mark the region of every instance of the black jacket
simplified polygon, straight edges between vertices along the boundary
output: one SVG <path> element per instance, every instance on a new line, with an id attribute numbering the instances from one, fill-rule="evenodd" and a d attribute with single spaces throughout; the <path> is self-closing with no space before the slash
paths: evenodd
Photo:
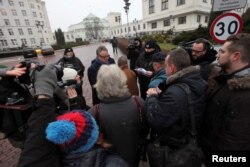
<path id="1" fill-rule="evenodd" d="M 190 134 L 190 119 L 187 94 L 184 91 L 178 84 L 186 83 L 190 88 L 191 92 L 191 96 L 193 103 L 194 111 L 196 119 L 197 129 L 199 129 L 202 117 L 203 112 L 205 108 L 205 94 L 207 87 L 207 83 L 202 78 L 200 74 L 198 66 L 190 66 L 168 77 L 165 84 L 160 84 L 159 88 L 163 91 L 158 95 L 153 95 L 147 98 L 145 102 L 145 109 L 146 117 L 148 121 L 152 128 L 156 131 L 158 135 L 172 138 L 173 139 L 186 139 L 186 136 Z M 166 143 L 169 144 L 176 144 L 174 143 Z"/>
<path id="2" fill-rule="evenodd" d="M 239 151 L 250 150 L 250 116 L 249 112 L 250 94 L 250 68 L 249 66 L 230 75 L 224 74 L 220 74 L 213 79 L 209 84 L 209 88 L 206 111 L 204 117 L 204 122 L 202 130 L 201 143 L 204 149 L 204 150 L 227 151 Z"/>
<path id="3" fill-rule="evenodd" d="M 133 70 L 136 68 L 136 62 L 138 58 L 143 51 L 143 50 L 142 46 L 138 46 L 130 45 L 129 47 L 128 45 L 127 52 L 128 50 L 127 57 L 130 61 L 130 69 Z"/>
<path id="4" fill-rule="evenodd" d="M 54 110 L 54 104 L 52 99 L 38 99 L 36 103 L 35 109 L 32 113 L 28 121 L 28 125 L 29 129 L 28 129 L 26 138 L 24 146 L 24 149 L 23 149 L 17 166 L 20 167 L 59 167 L 60 165 L 60 153 L 58 150 L 56 145 L 52 143 L 47 140 L 46 139 L 45 129 L 49 123 L 55 121 L 55 117 L 56 117 Z"/>
<path id="5" fill-rule="evenodd" d="M 57 63 L 58 64 L 63 63 L 63 66 L 69 68 L 75 69 L 82 78 L 84 75 L 85 67 L 79 58 L 78 58 L 74 56 L 70 58 L 69 59 L 64 57 L 60 59 L 59 60 Z"/>

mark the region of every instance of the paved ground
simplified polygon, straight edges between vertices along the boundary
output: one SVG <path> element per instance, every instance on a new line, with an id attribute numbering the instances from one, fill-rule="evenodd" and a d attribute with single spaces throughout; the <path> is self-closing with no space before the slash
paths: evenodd
<path id="1" fill-rule="evenodd" d="M 117 61 L 118 57 L 122 55 L 124 55 L 119 51 L 118 50 L 118 55 L 113 55 L 112 46 L 108 43 L 102 43 L 98 44 L 93 44 L 86 46 L 76 47 L 78 48 L 73 48 L 74 51 L 76 56 L 82 61 L 86 69 L 85 70 L 85 76 L 83 80 L 83 93 L 86 99 L 88 105 L 92 105 L 91 92 L 91 88 L 88 81 L 86 73 L 91 61 L 95 58 L 95 52 L 96 48 L 100 45 L 105 45 L 108 49 L 111 56 L 112 57 Z M 15 167 L 19 158 L 21 150 L 16 148 L 13 148 L 10 144 L 7 139 L 3 140 L 0 140 L 0 167 Z M 56 51 L 54 56 L 47 56 L 45 57 L 41 56 L 37 56 L 39 57 L 34 60 L 38 60 L 38 61 L 46 64 L 55 62 L 60 58 L 63 56 L 63 50 L 58 50 L 60 51 Z M 25 59 L 23 59 L 23 57 L 18 56 L 20 57 L 5 58 L 1 58 L 0 60 L 0 64 L 5 65 L 10 67 Z"/>

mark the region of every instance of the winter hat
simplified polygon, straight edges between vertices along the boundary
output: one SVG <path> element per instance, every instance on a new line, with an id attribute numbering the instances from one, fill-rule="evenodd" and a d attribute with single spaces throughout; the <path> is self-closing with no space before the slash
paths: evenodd
<path id="1" fill-rule="evenodd" d="M 57 116 L 57 121 L 49 123 L 49 124 L 46 129 L 46 138 L 50 141 L 54 143 L 59 145 L 62 151 L 66 153 L 82 153 L 86 152 L 93 147 L 93 146 L 96 142 L 98 138 L 99 132 L 99 130 L 95 120 L 90 113 L 89 113 L 85 111 L 73 111 L 66 113 L 58 117 Z"/>
<path id="2" fill-rule="evenodd" d="M 66 48 L 64 51 L 64 55 L 65 55 L 69 52 L 73 52 L 73 49 L 71 48 Z"/>
<path id="3" fill-rule="evenodd" d="M 162 52 L 157 52 L 159 53 L 155 53 L 152 57 L 152 62 L 164 62 L 166 57 L 166 56 L 167 55 Z"/>
<path id="4" fill-rule="evenodd" d="M 63 75 L 62 80 L 64 81 L 71 80 L 75 79 L 77 75 L 77 71 L 71 68 L 64 68 L 63 71 Z"/>
<path id="5" fill-rule="evenodd" d="M 156 42 L 154 40 L 150 40 L 145 43 L 145 48 L 149 49 L 150 48 L 156 48 Z"/>

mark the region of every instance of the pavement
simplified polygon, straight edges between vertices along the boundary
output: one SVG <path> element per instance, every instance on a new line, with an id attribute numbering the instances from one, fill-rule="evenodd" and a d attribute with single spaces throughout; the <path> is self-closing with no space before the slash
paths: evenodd
<path id="1" fill-rule="evenodd" d="M 110 56 L 114 58 L 116 62 L 119 57 L 123 55 L 123 52 L 122 54 L 118 48 L 118 55 L 114 55 L 113 53 L 112 46 L 108 43 L 100 43 L 98 44 L 93 44 L 86 46 L 82 46 L 74 48 L 73 49 L 75 53 L 76 56 L 81 60 L 85 67 L 84 77 L 83 82 L 83 93 L 85 97 L 86 101 L 89 106 L 92 106 L 92 97 L 91 88 L 88 79 L 87 74 L 87 70 L 90 65 L 91 61 L 95 58 L 96 54 L 95 53 L 96 49 L 99 45 L 103 45 L 106 46 L 109 51 L 110 55 Z M 12 146 L 7 139 L 6 139 L 1 140 L 0 138 L 0 167 L 16 167 L 18 160 L 20 156 L 21 150 L 17 148 L 12 147 Z M 44 56 L 39 56 L 36 58 L 31 58 L 42 63 L 48 64 L 49 63 L 54 63 L 60 58 L 63 56 L 63 50 L 58 50 L 60 51 L 55 51 L 55 55 L 48 56 L 42 57 Z M 0 58 L 0 65 L 4 65 L 9 67 L 13 66 L 19 62 L 24 60 L 25 59 L 21 56 L 16 56 L 18 57 L 4 58 Z M 145 167 L 145 164 L 141 165 Z"/>

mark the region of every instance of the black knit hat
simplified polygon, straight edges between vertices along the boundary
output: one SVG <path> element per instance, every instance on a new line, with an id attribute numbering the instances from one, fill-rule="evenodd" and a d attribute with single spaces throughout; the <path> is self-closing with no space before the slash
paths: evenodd
<path id="1" fill-rule="evenodd" d="M 150 48 L 154 48 L 155 49 L 157 44 L 156 43 L 154 40 L 149 40 L 151 41 L 147 41 L 145 44 L 145 48 L 149 49 Z"/>

